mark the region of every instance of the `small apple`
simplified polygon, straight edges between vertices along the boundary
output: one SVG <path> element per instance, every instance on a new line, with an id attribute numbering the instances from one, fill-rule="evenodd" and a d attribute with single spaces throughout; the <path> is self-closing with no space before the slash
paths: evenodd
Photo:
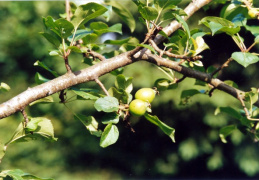
<path id="1" fill-rule="evenodd" d="M 130 113 L 136 116 L 140 116 L 144 115 L 147 109 L 148 105 L 148 103 L 144 101 L 139 99 L 136 99 L 134 100 L 130 103 L 129 108 Z"/>
<path id="2" fill-rule="evenodd" d="M 138 99 L 149 102 L 150 103 L 154 100 L 156 93 L 157 92 L 153 89 L 149 88 L 142 88 L 138 90 L 135 95 L 135 98 Z"/>
<path id="3" fill-rule="evenodd" d="M 258 15 L 259 11 L 255 8 L 251 8 L 250 10 L 249 8 L 248 15 L 252 18 L 256 18 Z"/>

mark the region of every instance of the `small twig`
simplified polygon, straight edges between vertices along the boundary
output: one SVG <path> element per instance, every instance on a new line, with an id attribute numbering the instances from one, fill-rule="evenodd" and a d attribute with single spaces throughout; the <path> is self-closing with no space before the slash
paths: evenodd
<path id="1" fill-rule="evenodd" d="M 169 51 L 165 51 L 160 49 L 153 40 L 149 39 L 149 42 L 154 49 L 161 55 L 162 54 L 163 56 L 163 54 L 169 57 L 180 59 L 184 59 L 189 61 L 193 61 L 198 60 L 202 58 L 203 57 L 199 55 L 197 56 L 191 57 L 184 55 L 178 55 L 174 54 Z"/>
<path id="2" fill-rule="evenodd" d="M 107 96 L 110 96 L 108 92 L 102 82 L 97 78 L 96 77 L 95 81 L 101 88 Z"/>
<path id="3" fill-rule="evenodd" d="M 214 87 L 209 91 L 209 94 L 208 92 L 209 97 L 212 97 L 212 95 L 214 91 L 214 90 L 218 89 Z"/>
<path id="4" fill-rule="evenodd" d="M 248 120 L 255 121 L 259 121 L 259 119 L 255 118 L 253 118 L 251 117 L 249 112 L 245 105 L 243 98 L 239 95 L 238 94 L 238 99 L 241 103 L 242 106 L 245 112 L 246 117 Z"/>
<path id="5" fill-rule="evenodd" d="M 96 52 L 89 50 L 88 49 L 87 54 L 91 54 L 90 55 L 97 58 L 102 61 L 105 61 L 106 59 L 104 56 Z"/>
<path id="6" fill-rule="evenodd" d="M 69 22 L 71 19 L 71 12 L 70 7 L 69 0 L 65 0 L 66 2 L 66 11 L 67 17 L 66 18 Z"/>
<path id="7" fill-rule="evenodd" d="M 23 109 L 22 108 L 21 112 L 23 116 L 24 120 L 24 127 L 26 127 L 26 126 L 29 121 L 26 111 Z"/>
<path id="8" fill-rule="evenodd" d="M 229 63 L 234 59 L 230 58 L 223 64 L 223 65 L 218 68 L 213 72 L 211 73 L 211 77 L 212 77 L 221 70 L 226 67 L 228 67 Z"/>
<path id="9" fill-rule="evenodd" d="M 67 70 L 67 73 L 72 73 L 72 70 L 70 64 L 69 66 L 68 56 L 66 54 L 66 52 L 64 56 L 65 66 Z"/>
<path id="10" fill-rule="evenodd" d="M 179 83 L 183 81 L 186 77 L 185 75 L 181 78 L 176 80 L 175 83 Z"/>

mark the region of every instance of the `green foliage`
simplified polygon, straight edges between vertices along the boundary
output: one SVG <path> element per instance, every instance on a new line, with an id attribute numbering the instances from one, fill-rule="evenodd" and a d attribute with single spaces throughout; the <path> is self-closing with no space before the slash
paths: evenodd
<path id="1" fill-rule="evenodd" d="M 163 67 L 153 68 L 139 62 L 138 66 L 117 69 L 103 78 L 105 83 L 101 88 L 109 87 L 105 95 L 98 90 L 96 86 L 90 83 L 86 85 L 82 84 L 65 90 L 56 95 L 46 97 L 35 101 L 30 104 L 35 111 L 29 111 L 34 117 L 30 117 L 28 122 L 24 121 L 20 122 L 11 139 L 7 141 L 0 142 L 0 160 L 4 156 L 9 145 L 18 142 L 24 142 L 41 139 L 55 141 L 53 123 L 62 139 L 71 139 L 66 142 L 67 153 L 60 149 L 54 151 L 72 159 L 65 162 L 68 168 L 74 166 L 71 170 L 78 169 L 79 165 L 71 164 L 76 156 L 84 163 L 91 164 L 92 160 L 81 158 L 91 156 L 99 162 L 106 162 L 101 158 L 112 156 L 112 160 L 122 169 L 130 167 L 130 171 L 142 177 L 148 173 L 143 169 L 153 166 L 149 173 L 151 177 L 161 177 L 170 178 L 178 173 L 183 173 L 176 167 L 182 167 L 180 161 L 193 162 L 197 159 L 207 159 L 202 162 L 211 171 L 224 169 L 224 160 L 223 146 L 219 144 L 220 140 L 233 146 L 231 154 L 242 171 L 251 177 L 259 172 L 258 156 L 242 134 L 248 135 L 255 141 L 259 140 L 258 124 L 248 119 L 258 119 L 259 110 L 255 106 L 258 99 L 258 88 L 253 88 L 248 92 L 239 95 L 245 98 L 242 106 L 221 94 L 212 95 L 214 88 L 201 81 L 191 82 L 170 69 Z M 158 33 L 167 39 L 159 48 L 175 55 L 180 55 L 185 58 L 176 58 L 157 52 L 151 44 L 140 42 L 146 32 L 139 34 L 127 34 L 124 25 L 132 32 L 140 30 L 132 10 L 116 1 L 106 2 L 106 6 L 96 3 L 90 3 L 78 6 L 73 5 L 71 11 L 73 15 L 70 21 L 66 19 L 67 13 L 58 18 L 49 15 L 42 20 L 47 30 L 40 33 L 54 48 L 50 50 L 51 60 L 33 62 L 38 69 L 34 78 L 36 84 L 41 84 L 59 76 L 64 66 L 58 61 L 54 61 L 56 55 L 64 59 L 69 58 L 73 70 L 97 64 L 103 59 L 90 53 L 97 53 L 107 59 L 136 48 L 145 48 L 149 50 L 155 55 L 174 61 L 198 73 L 205 73 L 213 74 L 213 78 L 226 75 L 216 71 L 219 62 L 206 62 L 206 59 L 200 59 L 195 56 L 214 50 L 209 47 L 207 40 L 222 34 L 230 36 L 240 50 L 227 53 L 222 60 L 231 58 L 244 67 L 248 71 L 255 67 L 258 60 L 257 45 L 259 41 L 259 31 L 256 25 L 247 25 L 249 20 L 247 7 L 240 1 L 213 1 L 214 4 L 219 3 L 225 4 L 220 13 L 220 17 L 205 15 L 196 27 L 190 22 L 184 20 L 185 12 L 181 9 L 183 1 L 156 0 L 152 1 L 138 0 L 133 2 L 137 5 L 135 13 L 139 13 L 140 21 L 144 23 L 151 38 Z M 160 93 L 152 105 L 147 103 L 141 117 L 130 116 L 130 104 L 133 99 L 132 93 L 140 86 L 146 86 L 154 85 Z M 19 170 L 8 170 L 0 172 L 0 177 L 10 177 L 14 179 L 42 179 Z M 159 29 L 166 21 L 177 20 L 182 27 L 169 36 Z M 251 33 L 253 41 L 249 47 L 245 47 L 247 32 Z M 121 126 L 123 122 L 132 132 L 136 128 L 136 138 L 125 133 L 128 129 Z M 0 92 L 10 91 L 10 86 L 2 82 L 0 86 Z M 103 35 L 115 34 L 116 39 L 109 39 L 101 43 Z M 104 22 L 114 16 L 118 16 L 125 24 L 113 21 Z M 116 143 L 121 146 L 124 152 L 120 154 L 112 145 Z M 233 81 L 223 81 L 229 86 L 238 88 L 237 83 Z M 96 138 L 100 138 L 99 147 L 107 148 L 108 154 L 98 148 Z M 176 138 L 179 144 L 168 143 L 168 138 L 163 139 L 165 133 L 174 143 Z M 155 128 L 142 122 L 142 118 L 155 125 Z M 202 24 L 209 28 L 210 32 L 200 30 Z M 118 141 L 119 135 L 124 143 L 124 138 L 130 137 L 125 144 Z M 132 167 L 131 156 L 136 160 L 136 166 Z M 208 94 L 212 96 L 211 100 L 203 100 Z M 48 114 L 48 118 L 38 116 L 38 114 Z M 215 116 L 208 114 L 215 108 Z M 170 126 L 179 128 L 175 137 L 175 129 Z M 126 153 L 130 158 L 121 159 Z M 187 106 L 192 114 L 187 114 Z M 34 44 L 36 48 L 41 50 L 40 46 Z M 87 132 L 81 131 L 81 125 Z M 146 164 L 146 155 L 150 159 Z M 56 120 L 53 116 L 57 117 L 63 121 Z M 5 56 L 0 53 L 1 60 Z M 143 81 L 141 75 L 146 75 Z M 207 108 L 200 108 L 201 104 Z M 83 61 L 80 65 L 78 59 Z M 244 143 L 248 148 L 243 148 Z M 240 72 L 238 77 L 244 74 Z M 64 104 L 65 110 L 61 108 Z M 34 38 L 28 39 L 29 42 Z M 100 175 L 99 170 L 96 174 Z M 14 41 L 18 40 L 17 36 Z"/>

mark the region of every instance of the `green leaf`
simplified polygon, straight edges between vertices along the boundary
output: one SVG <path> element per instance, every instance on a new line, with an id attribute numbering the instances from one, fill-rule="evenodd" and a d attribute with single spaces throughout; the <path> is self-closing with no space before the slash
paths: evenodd
<path id="1" fill-rule="evenodd" d="M 107 40 L 103 43 L 105 44 L 120 45 L 122 45 L 129 42 L 131 38 L 132 37 L 127 37 L 129 38 L 118 40 Z"/>
<path id="2" fill-rule="evenodd" d="M 38 84 L 40 84 L 50 81 L 50 80 L 42 76 L 40 73 L 36 72 L 35 77 L 35 82 Z"/>
<path id="3" fill-rule="evenodd" d="M 240 64 L 245 67 L 245 68 L 251 64 L 255 63 L 259 61 L 259 57 L 255 55 L 251 54 L 253 53 L 241 52 L 236 52 L 232 53 L 231 57 Z"/>
<path id="4" fill-rule="evenodd" d="M 1 82 L 0 85 L 0 91 L 5 92 L 9 91 L 11 89 L 10 86 L 3 82 Z"/>
<path id="5" fill-rule="evenodd" d="M 130 77 L 126 77 L 122 74 L 121 74 L 116 77 L 115 86 L 116 88 L 125 90 L 127 93 L 131 93 L 131 92 L 133 89 L 132 79 L 134 78 Z"/>
<path id="6" fill-rule="evenodd" d="M 74 26 L 76 30 L 80 25 L 87 23 L 90 20 L 95 18 L 105 13 L 108 10 L 105 7 L 99 4 L 91 2 L 84 5 L 79 6 L 76 10 L 73 17 L 72 18 L 71 22 Z"/>
<path id="7" fill-rule="evenodd" d="M 54 180 L 50 178 L 41 178 L 28 173 L 26 173 L 19 169 L 15 169 L 13 170 L 5 170 L 0 173 L 0 177 L 6 177 L 8 176 L 15 180 L 23 180 L 27 179 L 34 180 Z"/>
<path id="8" fill-rule="evenodd" d="M 194 47 L 195 54 L 194 52 L 193 56 L 199 55 L 198 54 L 207 49 L 209 49 L 209 46 L 205 43 L 204 39 L 200 36 L 199 36 L 193 41 Z M 191 38 L 192 40 L 194 39 L 192 38 Z"/>
<path id="9" fill-rule="evenodd" d="M 100 141 L 100 146 L 104 148 L 115 143 L 117 141 L 119 136 L 119 132 L 117 126 L 112 124 L 108 124 L 105 128 L 102 134 Z"/>
<path id="10" fill-rule="evenodd" d="M 84 37 L 82 39 L 85 44 L 94 44 L 98 38 L 98 35 L 94 33 L 90 33 L 92 34 L 88 34 Z"/>
<path id="11" fill-rule="evenodd" d="M 95 103 L 94 106 L 95 107 L 97 111 L 112 112 L 117 111 L 119 108 L 119 104 L 118 99 L 114 97 L 107 96 L 103 98 L 99 98 Z"/>
<path id="12" fill-rule="evenodd" d="M 199 24 L 203 24 L 209 28 L 211 29 L 213 35 L 217 33 L 221 33 L 223 32 L 227 34 L 232 36 L 240 31 L 240 27 L 239 26 L 235 26 L 235 24 L 230 21 L 223 18 L 210 16 L 208 16 L 200 20 Z"/>
<path id="13" fill-rule="evenodd" d="M 177 14 L 174 14 L 175 18 L 181 23 L 184 29 L 187 33 L 188 37 L 188 39 L 191 37 L 190 32 L 188 25 L 184 20 L 182 17 Z"/>
<path id="14" fill-rule="evenodd" d="M 30 119 L 30 120 L 27 124 L 25 128 L 25 130 L 29 132 L 34 131 L 38 128 L 39 121 L 40 122 L 44 120 L 41 118 L 34 118 Z"/>
<path id="15" fill-rule="evenodd" d="M 179 4 L 182 0 L 172 0 L 174 1 L 170 0 L 154 0 L 154 4 L 158 6 L 160 8 L 158 9 L 164 10 L 168 9 L 172 9 L 176 7 L 175 5 Z"/>
<path id="16" fill-rule="evenodd" d="M 155 54 L 156 54 L 156 52 L 154 48 L 150 45 L 146 44 L 138 44 L 138 46 L 146 48 L 150 50 Z"/>
<path id="17" fill-rule="evenodd" d="M 126 91 L 122 89 L 118 89 L 114 87 L 111 87 L 108 91 L 111 96 L 116 98 L 126 104 L 130 103 L 131 102 L 133 97 L 132 96 L 131 94 L 126 92 Z"/>
<path id="18" fill-rule="evenodd" d="M 156 80 L 154 84 L 154 85 L 158 90 L 159 91 L 164 91 L 168 89 L 174 89 L 178 87 L 178 84 L 176 83 L 171 82 L 169 79 L 164 78 L 160 78 Z"/>
<path id="19" fill-rule="evenodd" d="M 145 113 L 144 116 L 147 120 L 159 127 L 164 133 L 170 137 L 173 142 L 175 142 L 175 129 L 167 125 L 161 121 L 159 120 L 157 116 L 153 116 L 147 113 Z"/>
<path id="20" fill-rule="evenodd" d="M 113 113 L 107 113 L 103 116 L 102 121 L 103 124 L 108 124 L 112 123 L 113 124 L 117 124 L 119 121 L 119 115 L 117 113 L 111 112 Z"/>
<path id="21" fill-rule="evenodd" d="M 52 70 L 44 63 L 38 60 L 34 63 L 34 66 L 38 66 L 43 68 L 52 74 L 56 77 L 58 77 L 59 76 L 57 72 Z"/>
<path id="22" fill-rule="evenodd" d="M 228 125 L 230 126 L 226 126 L 220 129 L 219 134 L 220 137 L 222 142 L 225 143 L 227 143 L 226 137 L 230 135 L 233 131 L 237 129 L 236 125 Z"/>
<path id="23" fill-rule="evenodd" d="M 250 31 L 254 36 L 258 36 L 259 34 L 259 26 L 249 26 L 247 25 L 245 26 L 246 30 Z"/>
<path id="24" fill-rule="evenodd" d="M 86 128 L 90 133 L 91 134 L 96 136 L 99 137 L 101 136 L 102 132 L 101 130 L 98 130 L 98 123 L 93 116 L 86 116 L 79 114 L 75 114 L 74 117 L 74 119 L 81 121 L 85 126 Z"/>
<path id="25" fill-rule="evenodd" d="M 48 18 L 43 18 L 43 21 L 46 27 L 48 28 L 60 37 L 64 39 L 70 36 L 71 35 L 74 28 L 73 24 L 67 20 L 63 18 L 57 19 L 59 20 L 55 20 L 50 16 L 46 17 Z M 61 42 L 57 39 L 53 38 L 55 37 L 50 35 L 51 34 L 44 33 L 43 36 L 53 44 L 56 46 L 58 44 L 57 40 L 59 41 L 59 45 L 60 43 Z"/>
<path id="26" fill-rule="evenodd" d="M 180 104 L 183 105 L 188 104 L 189 99 L 193 96 L 197 94 L 201 94 L 201 92 L 199 90 L 195 89 L 189 89 L 191 90 L 186 90 L 182 91 L 181 96 L 181 100 Z"/>
<path id="27" fill-rule="evenodd" d="M 75 42 L 81 39 L 87 35 L 93 33 L 93 31 L 89 29 L 79 29 L 81 30 L 77 30 L 75 34 L 68 37 L 68 41 L 71 42 L 72 40 Z M 74 36 L 74 40 L 73 39 Z"/>
<path id="28" fill-rule="evenodd" d="M 56 47 L 59 47 L 61 43 L 61 41 L 57 38 L 51 34 L 42 32 L 39 33 L 44 37 L 45 37 L 46 41 L 47 40 Z"/>
<path id="29" fill-rule="evenodd" d="M 115 12 L 127 25 L 130 29 L 130 30 L 132 33 L 135 29 L 136 23 L 135 25 L 135 20 L 133 16 L 129 10 L 123 6 L 117 1 L 112 1 L 108 3 L 108 4 L 112 6 L 113 12 Z"/>
<path id="30" fill-rule="evenodd" d="M 149 21 L 151 21 L 157 18 L 158 14 L 157 10 L 155 8 L 151 7 L 148 7 L 144 6 L 146 7 L 139 6 L 138 9 L 140 13 L 143 18 Z"/>
<path id="31" fill-rule="evenodd" d="M 99 36 L 105 33 L 111 32 L 115 32 L 121 34 L 122 34 L 122 24 L 118 23 L 110 27 L 108 27 L 108 25 L 102 22 L 94 22 L 90 24 L 91 29 L 93 29 L 94 33 L 95 33 Z"/>
<path id="32" fill-rule="evenodd" d="M 88 100 L 96 100 L 100 98 L 100 95 L 96 92 L 92 92 L 90 91 L 86 92 L 82 90 L 72 90 L 73 92 L 82 98 Z"/>
<path id="33" fill-rule="evenodd" d="M 51 103 L 55 101 L 53 100 L 52 96 L 48 96 L 43 98 L 42 98 L 35 101 L 29 104 L 30 106 L 34 105 L 38 103 Z"/>
<path id="34" fill-rule="evenodd" d="M 220 107 L 216 108 L 216 109 L 214 113 L 216 115 L 222 112 L 226 113 L 232 117 L 236 119 L 240 119 L 239 120 L 242 118 L 241 114 L 234 109 L 230 107 Z"/>
<path id="35" fill-rule="evenodd" d="M 49 52 L 49 55 L 52 56 L 62 56 L 62 55 L 59 50 L 53 50 Z"/>
<path id="36" fill-rule="evenodd" d="M 39 139 L 52 141 L 56 141 L 58 139 L 54 137 L 54 131 L 53 126 L 50 120 L 46 118 L 42 117 L 37 117 L 35 118 L 31 118 L 31 121 L 36 122 L 38 122 L 36 129 L 31 133 L 27 131 L 23 128 L 23 122 L 19 124 L 18 128 L 16 129 L 14 134 L 10 140 L 6 143 L 6 147 L 7 146 L 12 143 L 21 142 L 25 142 L 33 140 L 39 140 Z"/>

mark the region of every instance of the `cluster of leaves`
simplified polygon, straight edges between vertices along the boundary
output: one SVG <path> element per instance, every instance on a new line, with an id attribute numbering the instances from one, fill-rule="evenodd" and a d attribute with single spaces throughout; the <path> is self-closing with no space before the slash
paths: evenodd
<path id="1" fill-rule="evenodd" d="M 259 33 L 258 29 L 247 25 L 248 13 L 247 7 L 240 1 L 233 1 L 225 6 L 221 13 L 221 17 L 206 17 L 200 20 L 200 24 L 204 25 L 210 29 L 209 32 L 198 29 L 191 30 L 183 18 L 187 14 L 176 5 L 182 1 L 156 0 L 152 1 L 138 0 L 133 2 L 135 3 L 141 16 L 139 19 L 147 27 L 148 33 L 154 35 L 162 23 L 169 20 L 176 20 L 182 24 L 182 29 L 177 30 L 173 35 L 169 37 L 162 31 L 157 32 L 167 39 L 163 44 L 164 50 L 177 55 L 190 57 L 195 57 L 203 51 L 209 48 L 203 38 L 204 36 L 224 33 L 230 36 L 240 49 L 240 52 L 233 52 L 231 58 L 246 68 L 246 67 L 259 61 L 258 54 L 250 52 L 253 46 L 259 42 Z M 56 48 L 52 50 L 48 53 L 52 56 L 59 56 L 66 60 L 72 51 L 73 52 L 85 55 L 85 59 L 84 63 L 91 65 L 98 63 L 98 56 L 94 56 L 90 52 L 94 51 L 104 55 L 105 58 L 109 58 L 139 46 L 149 49 L 153 54 L 158 54 L 154 47 L 148 43 L 139 44 L 137 39 L 130 37 L 120 40 L 108 40 L 101 44 L 99 42 L 100 38 L 103 34 L 111 32 L 115 33 L 122 34 L 122 24 L 117 24 L 110 26 L 102 21 L 91 22 L 91 20 L 100 17 L 109 21 L 110 16 L 109 9 L 112 9 L 130 28 L 132 33 L 135 28 L 135 20 L 129 11 L 118 3 L 110 2 L 104 6 L 96 3 L 90 3 L 83 5 L 77 7 L 71 4 L 71 10 L 73 14 L 70 22 L 64 17 L 56 20 L 49 16 L 42 19 L 47 31 L 40 34 Z M 116 76 L 115 85 L 107 90 L 108 94 L 104 95 L 95 89 L 75 88 L 66 89 L 76 95 L 76 100 L 81 100 L 94 101 L 94 106 L 96 111 L 105 113 L 101 120 L 96 120 L 95 117 L 74 113 L 74 119 L 80 121 L 92 135 L 100 137 L 100 147 L 106 147 L 115 143 L 119 137 L 119 130 L 117 125 L 120 121 L 127 121 L 129 114 L 128 106 L 133 99 L 132 91 L 133 89 L 132 77 L 126 77 L 122 74 L 124 69 L 119 69 L 110 73 Z M 226 137 L 230 135 L 234 130 L 238 129 L 243 132 L 252 135 L 255 140 L 259 140 L 258 124 L 248 119 L 258 117 L 258 109 L 254 105 L 258 100 L 258 93 L 256 88 L 252 88 L 252 90 L 244 94 L 246 100 L 245 109 L 240 112 L 231 107 L 220 107 L 216 109 L 215 115 L 221 112 L 225 112 L 238 121 L 238 123 L 221 128 L 220 133 L 221 140 L 225 143 L 227 142 Z M 21 122 L 13 136 L 8 142 L 1 146 L 0 158 L 3 157 L 8 146 L 12 143 L 41 139 L 55 141 L 53 125 L 49 119 L 42 117 L 28 117 L 28 122 Z M 167 90 L 177 88 L 177 78 L 172 70 L 164 67 L 158 67 L 168 78 L 161 78 L 156 80 L 154 84 L 160 92 Z M 184 66 L 198 71 L 210 73 L 216 78 L 217 75 L 214 67 L 204 68 L 201 60 L 188 61 L 184 61 L 180 58 L 170 57 L 163 55 L 164 58 L 181 63 Z M 197 80 L 195 85 L 200 85 L 204 88 L 202 90 L 192 89 L 182 91 L 180 103 L 183 105 L 188 104 L 190 98 L 197 94 L 205 94 L 211 91 L 211 86 Z M 156 116 L 146 113 L 144 116 L 148 121 L 157 126 L 175 142 L 174 135 L 175 130 L 164 123 Z M 244 43 L 244 38 L 240 37 L 239 31 L 244 28 L 255 36 L 254 43 L 247 48 Z M 54 79 L 60 75 L 41 61 L 37 61 L 34 65 L 42 68 L 51 73 Z M 1 172 L 0 176 L 17 176 L 22 177 L 28 175 L 18 170 Z M 40 84 L 50 80 L 36 72 L 35 79 L 36 83 Z M 34 102 L 30 104 L 31 106 L 37 103 L 50 103 L 54 102 L 53 98 L 50 96 Z M 113 49 L 111 53 L 104 53 L 103 49 L 108 45 L 112 45 L 119 46 L 118 50 Z M 8 85 L 1 83 L 0 90 L 5 91 L 9 89 Z M 61 101 L 64 105 L 66 101 L 64 92 L 60 92 Z M 237 88 L 234 82 L 225 82 Z M 105 127 L 102 130 L 99 126 L 100 121 Z"/>

